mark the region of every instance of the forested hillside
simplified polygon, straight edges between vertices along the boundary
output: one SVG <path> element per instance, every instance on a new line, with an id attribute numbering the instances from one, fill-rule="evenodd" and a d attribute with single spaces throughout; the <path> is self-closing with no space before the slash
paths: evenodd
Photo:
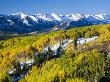
<path id="1" fill-rule="evenodd" d="M 18 37 L 6 40 L 4 40 L 0 41 L 0 82 L 13 82 L 14 80 L 13 77 L 22 77 L 14 81 L 24 82 L 110 82 L 110 24 L 106 24 L 104 25 L 100 25 L 90 26 L 75 28 L 69 30 L 65 30 L 55 31 L 49 33 L 43 34 L 41 34 L 34 36 Z M 22 61 L 27 61 L 29 60 L 33 60 L 33 62 L 31 65 L 23 64 L 23 65 L 22 69 L 20 66 Z M 58 47 L 54 53 L 54 49 L 50 47 L 59 44 L 57 43 L 61 44 Z M 85 42 L 81 43 L 82 39 L 78 44 L 78 40 L 82 38 L 84 38 Z M 13 69 L 15 69 L 11 74 L 8 72 Z M 98 37 L 94 39 L 90 41 L 87 41 L 93 38 L 91 37 Z M 65 45 L 65 41 L 68 41 L 66 47 Z"/>

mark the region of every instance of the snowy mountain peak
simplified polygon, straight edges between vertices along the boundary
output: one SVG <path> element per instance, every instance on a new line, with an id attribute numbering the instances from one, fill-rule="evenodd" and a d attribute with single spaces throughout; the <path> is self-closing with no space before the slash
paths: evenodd
<path id="1" fill-rule="evenodd" d="M 53 13 L 50 15 L 53 16 L 54 19 L 60 21 L 62 20 L 57 14 Z"/>
<path id="2" fill-rule="evenodd" d="M 23 13 L 24 12 L 20 12 L 18 13 L 12 14 L 10 15 L 15 16 L 19 18 L 20 17 L 22 19 L 26 18 L 28 15 Z"/>
<path id="3" fill-rule="evenodd" d="M 75 21 L 77 21 L 82 18 L 84 18 L 84 15 L 80 14 L 71 14 L 70 13 L 69 18 Z"/>

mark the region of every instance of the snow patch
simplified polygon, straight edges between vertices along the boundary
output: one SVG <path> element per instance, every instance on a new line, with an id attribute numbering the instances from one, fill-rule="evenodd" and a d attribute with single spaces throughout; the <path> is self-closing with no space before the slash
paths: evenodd
<path id="1" fill-rule="evenodd" d="M 29 16 L 33 21 L 37 22 L 39 20 L 37 19 L 33 16 Z"/>
<path id="2" fill-rule="evenodd" d="M 94 36 L 90 38 L 85 38 L 87 39 L 83 38 L 78 38 L 77 44 L 84 44 L 88 42 L 96 40 L 98 37 L 99 36 Z"/>

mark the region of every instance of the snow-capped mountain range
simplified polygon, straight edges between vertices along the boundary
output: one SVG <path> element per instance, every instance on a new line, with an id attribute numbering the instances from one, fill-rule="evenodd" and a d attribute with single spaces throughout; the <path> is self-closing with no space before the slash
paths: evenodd
<path id="1" fill-rule="evenodd" d="M 20 12 L 21 13 L 10 14 L 12 15 L 6 15 L 0 14 L 0 31 L 6 32 L 23 33 L 28 33 L 38 31 L 43 32 L 53 30 L 67 29 L 69 27 L 75 27 L 86 26 L 90 25 L 105 24 L 109 24 L 110 22 L 110 15 L 106 14 L 93 15 L 77 14 L 60 15 L 54 13 L 48 14 L 42 14 L 28 15 L 24 13 Z"/>

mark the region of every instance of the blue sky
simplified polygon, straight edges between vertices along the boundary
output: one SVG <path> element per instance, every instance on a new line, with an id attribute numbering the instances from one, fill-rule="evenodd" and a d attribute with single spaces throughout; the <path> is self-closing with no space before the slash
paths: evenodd
<path id="1" fill-rule="evenodd" d="M 52 12 L 59 14 L 77 13 L 92 14 L 96 14 L 105 13 L 110 14 L 110 0 L 0 0 L 0 14 L 10 14 L 18 12 L 24 12 L 28 14 L 43 13 L 54 13 Z"/>

